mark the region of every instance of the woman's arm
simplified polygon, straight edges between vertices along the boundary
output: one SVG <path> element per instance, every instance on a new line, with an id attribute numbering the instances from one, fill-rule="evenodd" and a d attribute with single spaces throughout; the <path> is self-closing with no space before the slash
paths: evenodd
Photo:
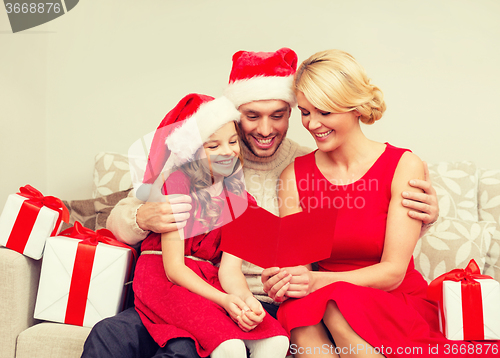
<path id="1" fill-rule="evenodd" d="M 422 221 L 422 225 L 420 237 L 427 231 L 431 224 L 437 221 L 439 214 L 439 208 L 436 190 L 432 186 L 428 167 L 426 162 L 423 162 L 424 166 L 424 180 L 413 179 L 409 181 L 409 185 L 418 189 L 420 189 L 424 192 L 411 192 L 403 191 L 402 194 L 403 198 L 402 205 L 411 210 L 408 211 L 408 215 L 413 218 Z"/>
<path id="2" fill-rule="evenodd" d="M 231 318 L 236 321 L 237 317 L 241 316 L 241 311 L 246 305 L 240 298 L 234 295 L 224 293 L 213 287 L 201 278 L 188 267 L 184 264 L 184 247 L 185 243 L 178 230 L 173 232 L 165 233 L 161 235 L 162 254 L 163 262 L 167 278 L 172 282 L 187 289 L 192 292 L 197 294 L 221 306 L 230 314 Z"/>
<path id="3" fill-rule="evenodd" d="M 414 153 L 406 152 L 402 157 L 395 172 L 391 188 L 391 199 L 389 207 L 385 240 L 381 262 L 371 266 L 347 272 L 313 272 L 295 268 L 282 268 L 291 274 L 290 286 L 284 295 L 291 297 L 302 297 L 333 282 L 342 281 L 349 282 L 357 285 L 376 288 L 388 291 L 397 288 L 403 279 L 410 259 L 419 236 L 421 222 L 408 216 L 408 209 L 401 206 L 400 199 L 402 191 L 417 191 L 408 184 L 411 178 L 424 178 L 423 163 Z M 288 171 L 283 173 L 285 181 L 294 171 Z M 291 197 L 299 198 L 297 193 L 288 193 Z M 289 212 L 294 210 L 289 208 L 284 208 L 284 212 Z M 285 192 L 280 192 L 280 195 L 288 194 Z M 285 199 L 280 196 L 282 202 Z M 273 288 L 265 286 L 270 290 Z M 291 272 L 292 269 L 298 272 Z"/>

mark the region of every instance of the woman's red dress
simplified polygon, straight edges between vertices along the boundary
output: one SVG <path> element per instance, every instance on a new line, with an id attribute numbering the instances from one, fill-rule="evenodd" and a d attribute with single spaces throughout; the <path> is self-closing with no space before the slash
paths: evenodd
<path id="1" fill-rule="evenodd" d="M 282 304 L 278 311 L 278 320 L 288 332 L 297 327 L 314 325 L 322 321 L 328 301 L 334 301 L 349 324 L 357 334 L 387 357 L 407 357 L 496 356 L 490 346 L 489 353 L 486 353 L 489 344 L 500 348 L 499 342 L 476 342 L 448 341 L 439 330 L 437 303 L 427 300 L 427 283 L 419 272 L 415 270 L 412 257 L 403 281 L 399 287 L 389 292 L 344 282 L 336 282 L 326 286 L 300 299 L 289 299 Z M 361 179 L 346 185 L 334 185 L 325 178 L 316 165 L 314 152 L 296 159 L 294 167 L 300 202 L 303 210 L 319 206 L 323 207 L 328 206 L 338 211 L 333 247 L 330 258 L 319 262 L 319 270 L 336 272 L 353 270 L 372 265 L 380 262 L 383 250 L 388 209 L 391 198 L 391 186 L 394 173 L 401 157 L 406 150 L 387 144 L 383 153 Z M 455 351 L 453 347 L 467 346 L 470 351 Z M 368 347 L 359 346 L 359 353 Z"/>

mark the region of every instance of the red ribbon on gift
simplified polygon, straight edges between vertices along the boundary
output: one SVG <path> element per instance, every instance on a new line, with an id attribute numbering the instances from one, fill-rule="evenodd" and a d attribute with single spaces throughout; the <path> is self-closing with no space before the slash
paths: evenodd
<path id="1" fill-rule="evenodd" d="M 461 282 L 462 304 L 463 327 L 464 335 L 464 340 L 484 340 L 484 326 L 482 300 L 481 289 L 480 283 L 475 279 L 493 279 L 489 276 L 480 274 L 480 269 L 476 262 L 472 259 L 465 269 L 455 269 L 438 277 L 429 284 L 428 291 L 428 298 L 432 300 L 438 301 L 440 307 L 441 319 L 444 327 L 445 317 L 443 307 L 443 281 L 448 280 L 448 281 Z"/>
<path id="2" fill-rule="evenodd" d="M 28 198 L 22 205 L 6 244 L 7 247 L 20 253 L 23 253 L 29 238 L 31 231 L 42 206 L 45 206 L 58 212 L 59 214 L 56 224 L 50 236 L 55 236 L 62 220 L 67 223 L 69 222 L 69 211 L 59 198 L 51 196 L 44 196 L 40 191 L 29 185 L 20 188 L 18 195 Z"/>
<path id="3" fill-rule="evenodd" d="M 132 250 L 133 260 L 137 259 L 137 254 L 135 250 L 127 245 L 117 241 L 112 232 L 106 229 L 101 229 L 96 232 L 84 227 L 77 221 L 72 228 L 67 229 L 60 233 L 61 236 L 66 236 L 78 239 L 83 239 L 78 244 L 70 286 L 68 301 L 64 323 L 81 326 L 83 325 L 87 299 L 96 248 L 99 243 L 103 243 Z"/>

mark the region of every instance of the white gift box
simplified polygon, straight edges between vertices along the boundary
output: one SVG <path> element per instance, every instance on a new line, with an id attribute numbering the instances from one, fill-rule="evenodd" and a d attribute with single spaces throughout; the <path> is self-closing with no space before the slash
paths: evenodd
<path id="1" fill-rule="evenodd" d="M 463 314 L 462 307 L 462 295 L 461 282 L 449 281 L 443 281 L 443 308 L 445 319 L 443 326 L 446 338 L 453 340 L 464 340 Z M 500 283 L 492 279 L 475 279 L 481 286 L 481 293 L 483 313 L 484 331 L 484 340 L 496 340 L 500 339 Z"/>
<path id="2" fill-rule="evenodd" d="M 125 248 L 99 243 L 96 248 L 88 290 L 88 294 L 84 311 L 83 326 L 91 327 L 102 319 L 116 315 L 121 309 L 124 301 L 125 283 L 128 278 L 131 250 Z M 78 244 L 81 240 L 60 236 L 47 239 L 42 265 L 40 280 L 35 308 L 34 317 L 38 319 L 64 323 L 66 314 L 74 265 Z"/>
<path id="3" fill-rule="evenodd" d="M 57 223 L 59 212 L 45 206 L 42 206 L 39 210 L 38 214 L 34 223 L 27 221 L 25 225 L 32 226 L 27 242 L 22 254 L 37 260 L 42 257 L 43 252 L 46 239 L 50 237 Z M 26 240 L 26 237 L 17 237 L 14 235 L 10 237 L 15 223 L 22 208 L 23 204 L 28 198 L 15 194 L 8 195 L 8 197 L 2 213 L 0 217 L 0 246 L 11 247 L 11 240 Z M 31 210 L 36 210 L 36 206 L 31 204 Z M 56 233 L 58 234 L 61 224 Z M 21 216 L 19 219 L 22 220 Z"/>

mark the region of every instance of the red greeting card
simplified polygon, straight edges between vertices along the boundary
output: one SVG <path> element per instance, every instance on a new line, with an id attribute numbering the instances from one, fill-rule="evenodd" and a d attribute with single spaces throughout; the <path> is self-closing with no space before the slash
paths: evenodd
<path id="1" fill-rule="evenodd" d="M 243 204 L 232 198 L 228 208 L 232 212 L 237 212 L 239 207 L 246 207 L 245 211 L 240 215 L 233 216 L 233 220 L 222 227 L 222 233 L 221 250 L 234 255 L 244 260 L 263 268 L 274 267 L 286 267 L 309 264 L 330 257 L 333 244 L 333 237 L 337 214 L 337 210 L 327 209 L 316 209 L 309 212 L 301 212 L 281 218 L 251 203 Z"/>

